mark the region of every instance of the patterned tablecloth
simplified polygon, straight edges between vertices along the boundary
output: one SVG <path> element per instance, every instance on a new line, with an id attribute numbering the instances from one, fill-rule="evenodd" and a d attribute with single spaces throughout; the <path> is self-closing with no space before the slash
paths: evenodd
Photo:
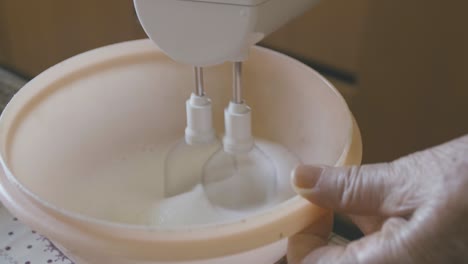
<path id="1" fill-rule="evenodd" d="M 39 264 L 54 263 L 63 264 L 71 264 L 74 263 L 70 260 L 59 250 L 55 246 L 50 240 L 25 226 L 9 213 L 0 202 L 0 264 Z"/>

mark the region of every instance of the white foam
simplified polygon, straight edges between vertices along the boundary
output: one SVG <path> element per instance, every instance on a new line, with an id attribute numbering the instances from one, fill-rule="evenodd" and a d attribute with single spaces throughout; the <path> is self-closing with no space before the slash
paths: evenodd
<path id="1" fill-rule="evenodd" d="M 172 228 L 192 226 L 234 221 L 247 217 L 260 211 L 241 211 L 225 210 L 214 206 L 208 201 L 202 185 L 198 184 L 189 191 L 170 198 L 164 199 L 164 166 L 165 156 L 172 145 L 162 146 L 133 153 L 117 159 L 95 171 L 92 176 L 93 180 L 92 184 L 83 182 L 75 184 L 86 186 L 88 194 L 72 205 L 68 204 L 66 208 L 97 218 L 117 222 L 140 225 L 147 225 Z M 274 203 L 269 205 L 270 207 L 293 196 L 294 192 L 290 186 L 289 174 L 299 162 L 293 154 L 280 145 L 263 140 L 257 140 L 256 145 L 272 159 L 278 176 L 278 191 Z M 200 167 L 200 164 L 192 164 L 188 158 L 185 163 L 186 168 L 195 167 Z M 238 191 L 242 196 L 242 190 Z M 269 208 L 261 208 L 266 211 Z"/>

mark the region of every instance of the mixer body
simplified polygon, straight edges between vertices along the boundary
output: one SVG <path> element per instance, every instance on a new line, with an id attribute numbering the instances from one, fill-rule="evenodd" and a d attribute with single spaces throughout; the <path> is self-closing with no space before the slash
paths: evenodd
<path id="1" fill-rule="evenodd" d="M 170 57 L 176 61 L 190 65 L 203 66 L 217 65 L 229 61 L 243 61 L 247 59 L 250 47 L 257 43 L 269 34 L 303 13 L 316 4 L 319 0 L 188 0 L 134 0 L 135 7 L 140 21 L 147 35 Z"/>

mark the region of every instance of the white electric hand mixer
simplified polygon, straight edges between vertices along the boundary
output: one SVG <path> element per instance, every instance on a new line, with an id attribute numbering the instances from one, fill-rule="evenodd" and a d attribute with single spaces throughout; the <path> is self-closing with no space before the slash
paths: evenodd
<path id="1" fill-rule="evenodd" d="M 232 210 L 244 210 L 257 209 L 275 200 L 277 171 L 274 162 L 265 151 L 256 146 L 251 130 L 251 110 L 243 99 L 242 92 L 242 62 L 247 59 L 249 48 L 260 41 L 267 35 L 310 8 L 317 0 L 133 0 L 140 21 L 147 35 L 169 56 L 176 61 L 194 66 L 196 88 L 186 104 L 187 116 L 187 126 L 185 132 L 185 139 L 169 152 L 166 163 L 165 188 L 166 197 L 171 197 L 190 191 L 195 185 L 202 183 L 206 196 L 213 205 Z M 233 97 L 225 111 L 225 132 L 221 148 L 212 124 L 212 112 L 211 101 L 204 91 L 203 67 L 217 65 L 228 61 L 233 62 Z M 198 169 L 184 168 L 184 164 L 191 163 L 190 159 L 203 165 Z"/>

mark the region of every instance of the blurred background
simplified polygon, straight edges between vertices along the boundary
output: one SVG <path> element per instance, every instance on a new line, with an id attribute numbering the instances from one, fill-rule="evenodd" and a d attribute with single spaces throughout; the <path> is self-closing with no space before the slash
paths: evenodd
<path id="1" fill-rule="evenodd" d="M 364 145 L 364 162 L 388 161 L 398 157 L 448 140 L 468 133 L 468 19 L 466 15 L 468 1 L 444 0 L 399 0 L 383 1 L 361 0 L 323 0 L 318 6 L 267 38 L 261 45 L 275 49 L 297 58 L 325 75 L 340 91 L 349 103 L 361 129 Z M 74 1 L 52 0 L 29 1 L 0 0 L 0 104 L 4 105 L 15 91 L 28 79 L 32 78 L 49 67 L 67 58 L 90 49 L 113 43 L 145 37 L 136 17 L 131 0 L 86 0 Z"/>

